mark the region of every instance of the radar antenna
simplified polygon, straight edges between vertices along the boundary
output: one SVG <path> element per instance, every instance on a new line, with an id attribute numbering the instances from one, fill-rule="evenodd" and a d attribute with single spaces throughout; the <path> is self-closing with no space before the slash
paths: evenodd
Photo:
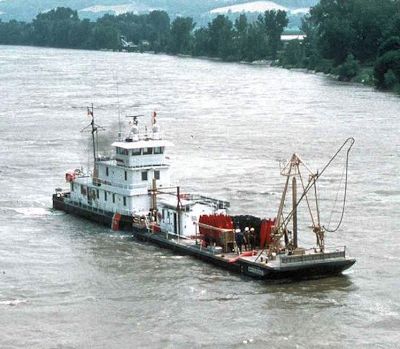
<path id="1" fill-rule="evenodd" d="M 126 118 L 132 118 L 132 122 L 134 126 L 135 124 L 137 127 L 138 123 L 138 119 L 139 117 L 143 117 L 145 115 L 141 114 L 136 114 L 138 115 L 126 115 Z"/>

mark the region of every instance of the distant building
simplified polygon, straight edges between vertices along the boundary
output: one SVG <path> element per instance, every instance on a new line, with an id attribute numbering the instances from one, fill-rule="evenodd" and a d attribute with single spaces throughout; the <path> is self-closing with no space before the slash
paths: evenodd
<path id="1" fill-rule="evenodd" d="M 281 36 L 281 40 L 282 42 L 286 42 L 290 41 L 295 40 L 303 41 L 306 36 L 305 34 L 282 34 Z"/>

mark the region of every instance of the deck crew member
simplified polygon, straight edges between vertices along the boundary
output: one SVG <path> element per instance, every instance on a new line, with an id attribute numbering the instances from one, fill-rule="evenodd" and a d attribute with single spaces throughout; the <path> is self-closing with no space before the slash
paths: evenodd
<path id="1" fill-rule="evenodd" d="M 242 232 L 238 227 L 235 231 L 235 241 L 238 249 L 238 253 L 241 254 L 242 252 L 242 248 L 244 237 Z"/>
<path id="2" fill-rule="evenodd" d="M 245 251 L 247 251 L 248 250 L 250 246 L 249 247 L 249 242 L 250 232 L 249 227 L 245 227 L 244 234 L 244 243 Z"/>
<path id="3" fill-rule="evenodd" d="M 256 237 L 255 230 L 252 226 L 250 229 L 249 238 L 249 243 L 251 250 L 255 250 L 256 246 L 255 244 L 256 240 Z"/>

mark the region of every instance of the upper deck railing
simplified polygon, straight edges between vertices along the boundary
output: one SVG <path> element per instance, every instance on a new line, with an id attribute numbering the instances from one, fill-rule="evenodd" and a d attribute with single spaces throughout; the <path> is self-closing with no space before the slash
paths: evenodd
<path id="1" fill-rule="evenodd" d="M 209 197 L 197 194 L 182 194 L 182 198 L 187 200 L 194 201 L 211 205 L 215 206 L 217 208 L 222 209 L 229 208 L 230 206 L 230 202 Z"/>

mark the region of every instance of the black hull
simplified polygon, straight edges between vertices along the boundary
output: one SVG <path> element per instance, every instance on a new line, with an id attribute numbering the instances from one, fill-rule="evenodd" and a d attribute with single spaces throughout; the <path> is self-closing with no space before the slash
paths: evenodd
<path id="1" fill-rule="evenodd" d="M 156 234 L 141 230 L 134 230 L 133 233 L 136 238 L 142 241 L 148 241 L 153 243 L 161 247 L 169 249 L 183 255 L 188 255 L 193 256 L 199 259 L 223 268 L 233 272 L 240 273 L 240 265 L 237 263 L 228 263 L 227 260 L 217 256 L 213 254 L 207 250 L 196 247 L 186 246 L 175 242 L 167 238 L 161 234 Z"/>
<path id="2" fill-rule="evenodd" d="M 344 260 L 332 261 L 321 263 L 308 264 L 303 266 L 300 266 L 284 269 L 285 268 L 277 269 L 266 267 L 262 268 L 242 261 L 240 267 L 242 273 L 248 276 L 259 279 L 274 280 L 284 279 L 293 280 L 314 279 L 332 276 L 339 275 L 344 271 L 349 268 L 355 263 L 355 259 L 342 259 Z"/>
<path id="3" fill-rule="evenodd" d="M 277 280 L 281 279 L 296 280 L 320 278 L 337 275 L 339 275 L 345 270 L 349 268 L 355 263 L 355 259 L 345 259 L 338 261 L 333 261 L 298 267 L 274 269 L 267 266 L 261 267 L 241 260 L 231 263 L 226 259 L 214 254 L 206 249 L 202 249 L 198 246 L 186 245 L 180 243 L 173 239 L 170 239 L 165 235 L 161 233 L 152 233 L 145 229 L 132 228 L 132 217 L 122 215 L 118 229 L 131 232 L 135 238 L 139 240 L 153 243 L 161 247 L 166 248 L 183 255 L 189 255 L 204 261 L 233 272 L 242 274 L 253 278 L 267 280 Z M 53 208 L 59 210 L 111 227 L 113 217 L 113 213 L 107 212 L 97 212 L 84 205 L 72 205 L 67 203 L 60 197 L 55 194 L 53 197 Z"/>
<path id="4" fill-rule="evenodd" d="M 111 228 L 113 217 L 113 212 L 99 211 L 101 210 L 96 211 L 92 209 L 86 208 L 88 206 L 82 205 L 72 205 L 65 202 L 62 197 L 58 197 L 55 193 L 53 196 L 53 208 L 59 210 L 81 217 L 85 218 L 97 223 L 107 226 Z M 124 215 L 122 215 L 119 224 L 119 229 L 126 231 L 132 231 L 132 217 Z"/>

